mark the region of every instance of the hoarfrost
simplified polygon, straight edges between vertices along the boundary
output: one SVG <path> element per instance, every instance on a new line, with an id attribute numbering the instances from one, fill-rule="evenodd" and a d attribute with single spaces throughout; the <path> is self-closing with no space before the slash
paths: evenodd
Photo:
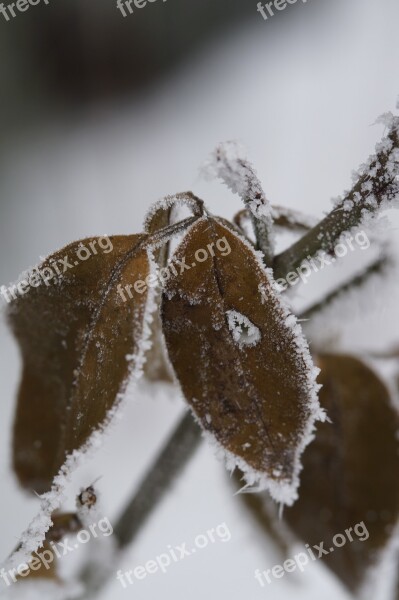
<path id="1" fill-rule="evenodd" d="M 244 315 L 234 310 L 226 311 L 229 329 L 235 342 L 237 342 L 240 348 L 244 346 L 255 346 L 260 341 L 261 337 L 260 330 Z"/>

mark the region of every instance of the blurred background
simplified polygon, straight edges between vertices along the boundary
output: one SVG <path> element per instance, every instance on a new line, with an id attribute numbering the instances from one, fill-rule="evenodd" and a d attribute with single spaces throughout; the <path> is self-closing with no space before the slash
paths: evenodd
<path id="1" fill-rule="evenodd" d="M 0 285 L 7 285 L 42 257 L 73 240 L 94 235 L 138 232 L 149 205 L 165 195 L 189 189 L 204 199 L 211 211 L 231 218 L 241 202 L 218 183 L 202 181 L 198 169 L 218 142 L 234 138 L 244 143 L 271 202 L 321 216 L 331 208 L 330 199 L 349 187 L 351 171 L 367 158 L 384 131 L 373 123 L 381 113 L 394 109 L 399 92 L 398 0 L 301 0 L 265 21 L 257 11 L 256 0 L 156 0 L 124 18 L 113 0 L 44 0 L 8 21 L 0 14 L 0 74 L 2 86 L 0 120 Z M 305 599 L 345 600 L 348 596 L 320 562 L 298 577 L 277 581 L 263 590 L 254 578 L 255 569 L 269 569 L 277 562 L 271 547 L 242 508 L 223 466 L 204 443 L 171 493 L 140 534 L 121 568 L 131 569 L 163 552 L 168 544 L 177 545 L 225 521 L 232 534 L 231 542 L 217 544 L 174 566 L 166 575 L 156 574 L 124 590 L 115 579 L 100 597 L 122 599 L 136 594 L 143 600 L 160 595 L 181 600 L 189 593 L 193 600 L 227 592 L 233 600 L 242 598 Z M 112 522 L 180 416 L 184 406 L 177 390 L 141 389 L 109 434 L 100 452 L 75 474 L 68 507 L 72 509 L 74 494 L 100 476 L 103 509 Z M 10 469 L 10 437 L 20 364 L 17 348 L 2 319 L 0 327 L 0 370 L 1 394 L 0 451 L 1 508 L 0 519 L 0 560 L 6 557 L 37 510 L 38 500 L 20 493 Z M 381 307 L 367 316 L 367 332 L 361 315 L 345 324 L 342 346 L 349 348 L 372 344 L 377 350 L 398 341 L 396 309 L 398 288 L 394 281 L 389 293 L 380 294 Z M 333 277 L 329 272 L 321 283 L 311 282 L 300 298 L 304 303 Z M 393 215 L 388 235 L 397 244 L 398 218 Z M 361 262 L 361 251 L 348 258 L 352 267 Z"/>

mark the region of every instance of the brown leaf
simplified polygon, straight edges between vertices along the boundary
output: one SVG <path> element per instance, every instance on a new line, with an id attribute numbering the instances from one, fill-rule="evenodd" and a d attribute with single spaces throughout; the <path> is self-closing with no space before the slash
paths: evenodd
<path id="1" fill-rule="evenodd" d="M 180 272 L 166 283 L 162 306 L 162 315 L 165 338 L 170 358 L 187 400 L 204 429 L 226 453 L 231 467 L 234 463 L 245 472 L 248 484 L 259 482 L 260 487 L 267 488 L 278 501 L 290 503 L 294 500 L 298 481 L 300 454 L 309 440 L 315 418 L 320 415 L 314 380 L 315 375 L 308 350 L 295 319 L 281 303 L 273 288 L 270 273 L 265 270 L 258 254 L 223 221 L 205 217 L 193 225 L 175 253 L 174 260 Z"/>
<path id="2" fill-rule="evenodd" d="M 388 541 L 399 515 L 399 470 L 398 415 L 391 405 L 388 391 L 379 378 L 364 364 L 354 357 L 326 355 L 319 357 L 321 372 L 319 380 L 323 387 L 320 394 L 320 403 L 333 422 L 319 425 L 315 441 L 306 449 L 303 459 L 304 468 L 301 476 L 300 497 L 295 505 L 285 511 L 285 519 L 297 536 L 312 546 L 324 540 L 326 549 L 333 547 L 332 540 L 337 533 L 345 535 L 345 531 L 363 521 L 369 533 L 369 539 L 363 541 L 352 531 L 353 543 L 348 541 L 344 546 L 323 557 L 323 561 L 352 591 L 359 587 L 369 566 L 373 564 Z"/>
<path id="3" fill-rule="evenodd" d="M 14 429 L 14 467 L 21 485 L 41 493 L 50 489 L 52 481 L 68 455 L 85 444 L 93 432 L 103 427 L 125 386 L 129 376 L 135 368 L 141 369 L 142 356 L 129 363 L 127 355 L 136 356 L 143 350 L 142 341 L 145 327 L 144 320 L 149 294 L 148 290 L 141 294 L 133 292 L 133 300 L 124 292 L 128 301 L 124 302 L 117 288 L 146 278 L 149 273 L 149 262 L 143 243 L 147 237 L 143 235 L 110 237 L 113 247 L 112 252 L 92 254 L 88 260 L 76 263 L 56 280 L 31 288 L 10 305 L 10 323 L 20 346 L 23 362 L 23 370 Z M 49 257 L 39 268 L 43 269 L 67 257 L 75 257 L 81 243 L 88 248 L 94 237 L 80 242 L 73 243 Z"/>

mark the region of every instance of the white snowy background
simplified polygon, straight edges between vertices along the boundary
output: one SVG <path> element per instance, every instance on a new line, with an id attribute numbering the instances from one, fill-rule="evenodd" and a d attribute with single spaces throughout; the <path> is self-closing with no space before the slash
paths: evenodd
<path id="1" fill-rule="evenodd" d="M 254 19 L 231 29 L 229 36 L 213 41 L 188 64 L 144 96 L 110 106 L 105 110 L 55 119 L 29 136 L 10 141 L 1 163 L 0 283 L 6 285 L 43 256 L 73 240 L 92 235 L 138 232 L 148 206 L 163 195 L 190 189 L 203 198 L 212 211 L 228 217 L 241 207 L 239 200 L 219 184 L 201 181 L 197 170 L 218 142 L 236 138 L 245 144 L 271 202 L 321 215 L 330 209 L 330 199 L 349 187 L 351 171 L 367 157 L 382 134 L 382 126 L 372 126 L 379 114 L 394 109 L 399 90 L 398 0 L 337 0 L 321 9 L 314 0 L 297 4 L 295 21 L 289 17 L 290 6 L 272 28 L 258 16 L 254 0 Z M 199 600 L 227 595 L 234 599 L 305 599 L 344 600 L 348 595 L 320 563 L 310 566 L 304 574 L 279 580 L 263 590 L 254 578 L 255 568 L 269 569 L 279 560 L 242 507 L 224 469 L 204 443 L 130 549 L 121 568 L 130 570 L 163 552 L 169 544 L 191 543 L 196 535 L 225 521 L 232 535 L 231 542 L 215 544 L 170 567 L 168 574 L 152 574 L 125 590 L 114 579 L 100 598 L 151 600 L 155 597 Z M 112 522 L 180 417 L 184 405 L 177 391 L 148 394 L 140 392 L 105 438 L 102 450 L 74 476 L 68 508 L 72 508 L 74 493 L 101 476 L 102 509 Z M 10 433 L 21 364 L 16 345 L 2 321 L 0 330 L 1 360 L 0 559 L 4 558 L 17 543 L 19 535 L 37 511 L 38 500 L 20 493 L 10 469 Z M 347 319 L 343 347 L 382 347 L 398 340 L 397 291 L 393 285 L 386 293 L 380 288 L 376 308 Z M 335 267 L 322 275 L 323 285 L 331 284 L 337 272 Z M 360 250 L 347 259 L 352 267 L 365 261 Z M 303 292 L 304 301 L 319 285 L 312 281 Z M 391 237 L 397 237 L 398 218 L 393 215 Z"/>

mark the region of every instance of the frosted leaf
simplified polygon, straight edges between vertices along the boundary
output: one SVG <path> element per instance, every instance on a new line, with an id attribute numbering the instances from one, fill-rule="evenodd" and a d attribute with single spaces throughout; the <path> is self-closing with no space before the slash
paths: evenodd
<path id="1" fill-rule="evenodd" d="M 198 248 L 214 248 L 213 257 L 180 274 L 179 278 L 167 281 L 163 295 L 161 314 L 165 339 L 170 359 L 185 396 L 201 426 L 226 460 L 228 469 L 241 468 L 248 486 L 254 490 L 267 489 L 278 503 L 292 504 L 297 496 L 302 451 L 312 439 L 315 420 L 325 418 L 317 401 L 318 386 L 316 379 L 318 371 L 314 366 L 299 324 L 275 291 L 271 271 L 265 269 L 262 253 L 254 251 L 250 243 L 234 231 L 225 220 L 204 217 L 191 227 L 176 251 L 175 257 L 192 265 Z M 223 253 L 217 252 L 218 240 L 222 240 Z"/>
<path id="2" fill-rule="evenodd" d="M 144 236 L 112 236 L 113 253 L 91 257 L 90 265 L 83 262 L 64 278 L 60 286 L 38 287 L 10 305 L 10 321 L 21 348 L 24 364 L 14 431 L 14 467 L 21 485 L 40 494 L 40 512 L 21 536 L 20 547 L 9 559 L 14 565 L 23 562 L 38 548 L 51 524 L 51 515 L 62 503 L 70 475 L 87 453 L 101 445 L 102 433 L 110 424 L 117 410 L 129 389 L 142 374 L 145 356 L 150 344 L 152 314 L 155 308 L 152 288 L 128 301 L 119 294 L 128 285 L 133 286 L 136 279 L 145 279 L 151 272 Z"/>
<path id="3" fill-rule="evenodd" d="M 81 447 L 88 439 L 93 430 L 100 428 L 131 377 L 137 377 L 142 371 L 145 352 L 148 348 L 149 329 L 147 316 L 152 300 L 152 289 L 129 296 L 136 280 L 145 280 L 151 270 L 145 247 L 146 236 L 113 236 L 111 253 L 93 255 L 89 261 L 79 263 L 74 270 L 65 273 L 61 285 L 34 288 L 11 304 L 9 310 L 9 320 L 20 347 L 24 363 L 14 430 L 14 467 L 21 485 L 40 493 L 50 489 L 52 480 L 69 454 Z M 75 242 L 51 257 L 72 255 L 79 242 Z M 126 361 L 127 354 L 135 356 L 133 361 Z M 40 446 L 34 445 L 37 440 L 41 442 Z"/>

